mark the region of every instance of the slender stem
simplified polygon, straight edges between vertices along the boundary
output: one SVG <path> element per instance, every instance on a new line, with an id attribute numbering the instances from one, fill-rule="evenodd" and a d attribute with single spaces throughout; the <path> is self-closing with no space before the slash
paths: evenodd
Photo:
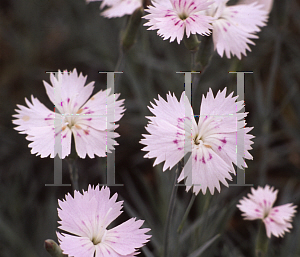
<path id="1" fill-rule="evenodd" d="M 196 52 L 195 51 L 191 51 L 191 71 L 195 71 L 195 67 L 196 69 L 195 64 Z"/>
<path id="2" fill-rule="evenodd" d="M 182 231 L 182 229 L 187 218 L 191 208 L 193 204 L 196 197 L 196 196 L 193 192 L 193 194 L 190 201 L 188 206 L 183 217 L 181 222 L 177 230 L 178 233 L 181 233 Z"/>
<path id="3" fill-rule="evenodd" d="M 261 222 L 258 233 L 256 241 L 256 249 L 255 251 L 256 257 L 265 257 L 267 252 L 268 247 L 269 239 L 266 234 L 265 226 L 263 222 Z"/>
<path id="4" fill-rule="evenodd" d="M 114 69 L 115 72 L 119 71 L 120 68 L 123 60 L 124 54 L 124 53 L 122 49 L 121 50 L 120 48 L 119 53 L 118 59 L 116 65 Z"/>
<path id="5" fill-rule="evenodd" d="M 177 184 L 177 180 L 180 163 L 178 163 L 177 166 L 174 176 L 173 187 L 169 203 L 169 205 L 166 223 L 164 234 L 163 254 L 163 257 L 168 257 L 169 236 L 169 230 L 171 222 L 173 216 L 175 203 L 177 190 L 178 188 Z"/>
<path id="6" fill-rule="evenodd" d="M 69 171 L 73 189 L 75 192 L 75 190 L 79 191 L 78 176 L 78 170 L 75 163 L 76 159 L 72 158 L 68 158 L 65 160 L 67 160 Z"/>
<path id="7" fill-rule="evenodd" d="M 120 69 L 123 69 L 123 62 L 124 56 L 124 52 L 120 47 L 118 59 L 116 65 L 114 69 L 115 72 L 120 71 Z M 116 92 L 118 91 L 118 87 L 120 79 L 121 75 L 120 77 L 121 74 L 116 74 L 116 75 L 114 90 Z"/>

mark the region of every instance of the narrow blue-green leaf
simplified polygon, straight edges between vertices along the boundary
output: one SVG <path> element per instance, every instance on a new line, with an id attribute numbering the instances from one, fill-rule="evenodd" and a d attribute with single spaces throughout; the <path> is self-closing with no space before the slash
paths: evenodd
<path id="1" fill-rule="evenodd" d="M 211 244 L 215 242 L 215 241 L 220 235 L 221 234 L 217 234 L 217 235 L 213 237 L 213 238 L 209 240 L 203 245 L 199 247 L 199 248 L 189 255 L 187 256 L 190 257 L 197 257 L 201 255 Z"/>

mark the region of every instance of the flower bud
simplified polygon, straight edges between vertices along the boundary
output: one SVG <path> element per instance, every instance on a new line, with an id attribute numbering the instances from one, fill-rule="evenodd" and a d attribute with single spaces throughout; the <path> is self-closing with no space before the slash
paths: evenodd
<path id="1" fill-rule="evenodd" d="M 48 240 L 45 240 L 44 245 L 45 248 L 49 254 L 53 257 L 67 257 L 67 255 L 63 254 L 61 249 L 60 248 L 56 243 L 56 242 L 50 239 L 46 239 Z"/>

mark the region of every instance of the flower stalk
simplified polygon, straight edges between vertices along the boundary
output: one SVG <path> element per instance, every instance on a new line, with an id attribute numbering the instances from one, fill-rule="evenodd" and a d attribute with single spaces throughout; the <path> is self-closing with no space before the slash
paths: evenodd
<path id="1" fill-rule="evenodd" d="M 122 36 L 121 43 L 122 50 L 125 52 L 129 50 L 134 44 L 136 40 L 136 36 L 139 26 L 141 22 L 141 19 L 144 13 L 144 9 L 141 7 L 139 8 L 137 8 L 130 17 L 126 28 L 125 31 Z"/>
<path id="2" fill-rule="evenodd" d="M 192 206 L 193 206 L 194 201 L 196 197 L 195 193 L 194 195 L 193 193 L 191 199 L 187 208 L 180 224 L 177 230 L 177 232 L 180 234 L 181 233 L 185 222 L 187 218 Z"/>
<path id="3" fill-rule="evenodd" d="M 208 36 L 210 37 L 203 37 L 200 45 L 199 50 L 197 53 L 196 60 L 196 64 L 199 63 L 201 67 L 200 68 L 202 73 L 204 73 L 204 72 L 209 65 L 211 61 L 212 57 L 214 53 L 213 45 L 212 36 Z"/>
<path id="4" fill-rule="evenodd" d="M 69 171 L 73 189 L 75 192 L 75 190 L 79 191 L 78 177 L 78 170 L 76 164 L 76 158 L 71 157 L 67 157 L 66 159 L 68 164 Z"/>
<path id="5" fill-rule="evenodd" d="M 260 222 L 259 230 L 258 233 L 256 241 L 256 246 L 255 251 L 256 257 L 265 257 L 268 249 L 269 238 L 267 237 L 266 232 L 265 226 L 263 222 Z"/>
<path id="6" fill-rule="evenodd" d="M 167 216 L 165 229 L 164 234 L 163 253 L 163 257 L 168 257 L 169 236 L 169 230 L 173 215 L 176 198 L 177 190 L 178 190 L 177 181 L 180 166 L 180 161 L 177 165 L 177 167 L 174 175 L 173 186 L 171 195 L 169 203 L 168 212 Z"/>

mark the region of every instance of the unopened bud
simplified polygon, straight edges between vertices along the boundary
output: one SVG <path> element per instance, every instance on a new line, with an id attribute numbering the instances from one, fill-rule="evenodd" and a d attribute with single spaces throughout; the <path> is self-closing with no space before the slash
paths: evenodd
<path id="1" fill-rule="evenodd" d="M 50 239 L 46 239 L 44 243 L 44 247 L 47 251 L 52 257 L 67 257 L 67 255 L 63 254 L 61 249 L 60 248 L 56 243 L 56 242 Z"/>
<path id="2" fill-rule="evenodd" d="M 198 48 L 200 41 L 199 42 L 198 38 L 196 34 L 190 34 L 190 35 L 188 38 L 185 34 L 183 40 L 184 44 L 188 50 L 193 51 L 191 52 L 195 52 L 199 49 Z"/>

